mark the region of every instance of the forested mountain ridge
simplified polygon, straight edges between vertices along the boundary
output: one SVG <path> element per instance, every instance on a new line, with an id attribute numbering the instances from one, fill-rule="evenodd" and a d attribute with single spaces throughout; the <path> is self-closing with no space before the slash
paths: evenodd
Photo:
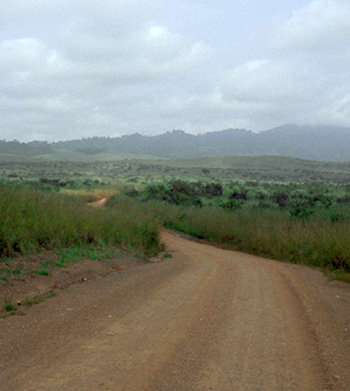
<path id="1" fill-rule="evenodd" d="M 146 136 L 136 133 L 131 135 L 113 138 L 107 137 L 96 137 L 50 143 L 40 142 L 25 143 L 0 141 L 0 153 L 19 154 L 26 156 L 31 156 L 51 153 L 55 150 L 65 150 L 93 155 L 105 152 L 114 153 L 126 153 L 138 155 L 149 155 L 160 158 L 187 158 L 225 156 L 282 156 L 293 157 L 310 160 L 327 161 L 350 161 L 350 128 L 345 128 L 330 126 L 307 126 L 285 125 L 280 127 L 258 133 L 243 129 L 231 129 L 195 135 L 188 134 L 181 130 L 177 130 L 154 136 Z"/>
<path id="2" fill-rule="evenodd" d="M 188 134 L 180 130 L 176 130 L 155 136 L 145 136 L 138 134 L 116 138 L 94 138 L 56 143 L 51 146 L 55 148 L 74 150 L 84 150 L 102 149 L 107 152 L 140 154 L 156 156 L 162 158 L 186 158 L 224 156 L 261 156 L 265 155 L 295 157 L 303 159 L 325 161 L 350 161 L 350 128 L 323 126 L 316 127 L 308 126 L 285 125 L 264 132 L 256 133 L 243 129 L 231 129 L 195 135 Z"/>
<path id="3" fill-rule="evenodd" d="M 17 140 L 11 141 L 0 140 L 0 154 L 14 155 L 29 156 L 36 156 L 44 154 L 51 153 L 52 149 L 50 145 L 46 142 L 40 142 L 36 141 L 28 143 L 21 143 Z"/>

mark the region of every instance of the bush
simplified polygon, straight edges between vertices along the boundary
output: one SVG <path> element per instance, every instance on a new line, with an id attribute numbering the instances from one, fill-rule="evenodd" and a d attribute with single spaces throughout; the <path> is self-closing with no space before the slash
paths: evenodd
<path id="1" fill-rule="evenodd" d="M 227 210 L 236 210 L 241 208 L 243 204 L 243 201 L 239 199 L 234 199 L 229 201 L 221 203 L 219 206 L 224 209 Z"/>
<path id="2" fill-rule="evenodd" d="M 210 183 L 206 184 L 203 190 L 203 195 L 207 195 L 216 197 L 218 196 L 222 196 L 223 194 L 223 188 L 221 184 L 219 183 Z"/>
<path id="3" fill-rule="evenodd" d="M 275 193 L 270 196 L 271 200 L 277 204 L 280 208 L 285 208 L 287 205 L 289 200 L 289 196 L 287 193 L 280 191 L 276 191 Z"/>
<path id="4" fill-rule="evenodd" d="M 248 189 L 240 188 L 234 191 L 230 194 L 229 198 L 233 200 L 240 200 L 244 201 L 248 199 L 247 193 L 248 195 Z"/>

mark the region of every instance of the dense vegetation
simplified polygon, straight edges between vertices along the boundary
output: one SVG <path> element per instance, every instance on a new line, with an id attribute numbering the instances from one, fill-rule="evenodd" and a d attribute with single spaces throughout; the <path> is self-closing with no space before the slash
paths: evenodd
<path id="1" fill-rule="evenodd" d="M 16 155 L 23 156 L 36 156 L 45 154 L 53 152 L 49 145 L 45 142 L 41 142 L 21 143 L 16 140 L 8 142 L 4 141 L 5 140 L 0 140 L 0 154 Z"/>
<path id="2" fill-rule="evenodd" d="M 18 253 L 27 254 L 46 249 L 57 251 L 67 248 L 102 246 L 120 246 L 145 258 L 155 254 L 162 248 L 158 241 L 159 226 L 163 225 L 223 246 L 282 260 L 319 266 L 329 269 L 350 272 L 350 163 L 321 163 L 281 157 L 231 158 L 217 158 L 182 160 L 117 160 L 94 162 L 87 156 L 87 161 L 50 161 L 27 158 L 15 159 L 8 157 L 0 158 L 0 198 L 0 256 L 12 256 Z M 97 210 L 87 206 L 86 202 L 108 196 L 107 210 Z"/>
<path id="3" fill-rule="evenodd" d="M 178 179 L 210 181 L 219 181 L 223 183 L 228 183 L 233 180 L 247 180 L 292 182 L 319 182 L 350 183 L 350 162 L 344 163 L 331 163 L 308 161 L 290 158 L 273 156 L 259 157 L 227 157 L 169 160 L 148 160 L 122 159 L 116 160 L 116 156 L 101 154 L 100 159 L 112 159 L 108 161 L 96 161 L 96 156 L 71 154 L 66 155 L 50 155 L 52 161 L 26 158 L 18 158 L 0 155 L 0 178 L 23 183 L 27 181 L 34 182 L 49 180 L 59 182 L 59 187 L 78 189 L 85 185 L 95 186 L 97 181 L 106 184 L 112 184 L 132 181 L 141 185 L 152 182 L 164 182 L 174 179 Z M 72 161 L 76 158 L 84 160 Z M 70 159 L 62 162 L 63 158 Z"/>
<path id="4" fill-rule="evenodd" d="M 95 209 L 73 198 L 53 192 L 46 192 L 28 188 L 18 189 L 2 185 L 0 189 L 0 257 L 12 256 L 17 253 L 28 254 L 44 249 L 57 250 L 64 248 L 83 246 L 117 246 L 125 248 L 138 255 L 147 257 L 156 254 L 160 248 L 158 237 L 158 228 L 153 219 L 153 214 L 141 213 L 140 206 L 125 204 L 121 207 L 117 207 L 110 211 Z"/>
<path id="5" fill-rule="evenodd" d="M 188 182 L 177 180 L 164 184 L 154 184 L 146 186 L 142 191 L 128 190 L 126 194 L 143 202 L 146 208 L 156 214 L 166 227 L 178 230 L 193 236 L 230 248 L 281 260 L 321 267 L 331 270 L 342 270 L 350 273 L 350 185 L 275 183 L 243 182 L 233 182 L 226 186 L 216 183 Z"/>

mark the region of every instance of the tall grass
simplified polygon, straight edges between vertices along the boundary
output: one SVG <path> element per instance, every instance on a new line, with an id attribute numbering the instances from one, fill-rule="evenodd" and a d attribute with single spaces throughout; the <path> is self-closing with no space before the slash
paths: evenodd
<path id="1" fill-rule="evenodd" d="M 0 186 L 0 256 L 9 256 L 19 252 L 25 254 L 39 251 L 43 248 L 49 249 L 93 245 L 106 245 L 124 247 L 141 256 L 150 256 L 157 253 L 160 248 L 158 233 L 158 227 L 150 213 L 143 213 L 140 205 L 132 208 L 117 207 L 107 210 L 100 210 L 87 206 L 71 198 L 58 193 L 44 192 L 28 188 L 16 189 L 10 187 Z"/>
<path id="2" fill-rule="evenodd" d="M 350 221 L 346 220 L 333 222 L 322 213 L 316 214 L 307 221 L 293 218 L 286 212 L 281 210 L 260 209 L 240 210 L 233 212 L 226 212 L 219 208 L 209 207 L 198 209 L 174 206 L 158 202 L 154 202 L 147 205 L 158 214 L 164 226 L 181 231 L 192 236 L 210 241 L 224 247 L 280 260 L 326 268 L 332 270 L 342 269 L 350 273 Z"/>
<path id="3" fill-rule="evenodd" d="M 350 273 L 350 219 L 341 211 L 332 210 L 315 213 L 307 219 L 293 218 L 286 210 L 266 208 L 246 208 L 230 212 L 218 207 L 193 208 L 166 204 L 158 201 L 141 202 L 134 198 L 121 195 L 111 197 L 105 209 L 96 209 L 88 206 L 70 196 L 60 194 L 56 192 L 45 192 L 29 188 L 17 189 L 7 186 L 0 186 L 0 257 L 10 256 L 16 253 L 26 254 L 39 251 L 43 248 L 55 250 L 90 245 L 123 247 L 142 257 L 154 256 L 162 248 L 159 239 L 159 226 L 163 225 L 209 241 L 224 247 L 281 260 L 327 268 L 331 270 L 344 270 Z M 325 215 L 332 212 L 332 216 Z"/>

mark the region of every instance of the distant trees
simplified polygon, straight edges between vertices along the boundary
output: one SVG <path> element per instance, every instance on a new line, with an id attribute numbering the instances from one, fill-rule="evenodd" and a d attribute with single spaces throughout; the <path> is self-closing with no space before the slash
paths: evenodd
<path id="1" fill-rule="evenodd" d="M 181 180 L 174 180 L 166 184 L 151 184 L 146 187 L 143 193 L 146 200 L 155 199 L 177 205 L 190 205 L 198 207 L 202 207 L 203 203 L 201 197 L 209 198 L 212 197 L 218 197 L 223 195 L 223 186 L 219 183 L 215 183 L 189 182 Z"/>
<path id="2" fill-rule="evenodd" d="M 35 156 L 39 155 L 48 154 L 52 152 L 50 145 L 46 142 L 42 142 L 36 141 L 29 143 L 21 143 L 17 140 L 6 142 L 8 141 L 0 140 L 0 154 L 18 155 L 23 156 Z"/>

